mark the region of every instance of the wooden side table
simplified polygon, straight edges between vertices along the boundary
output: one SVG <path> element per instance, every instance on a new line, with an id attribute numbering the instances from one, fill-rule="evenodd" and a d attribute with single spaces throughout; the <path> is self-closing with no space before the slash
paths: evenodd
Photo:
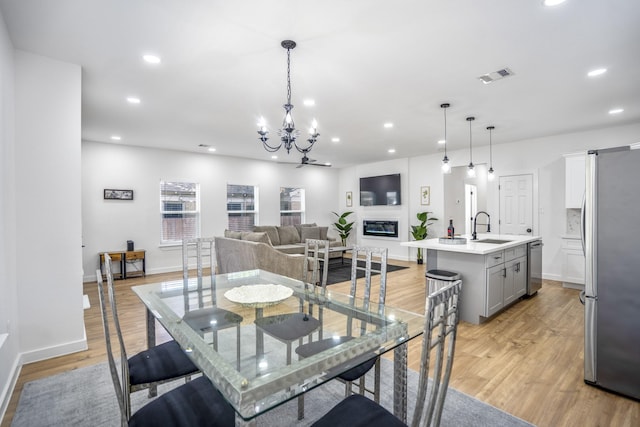
<path id="1" fill-rule="evenodd" d="M 108 254 L 112 261 L 112 268 L 116 263 L 119 264 L 119 272 L 112 272 L 114 279 L 126 279 L 130 277 L 141 277 L 146 276 L 146 251 L 142 249 L 131 251 L 116 251 L 100 252 L 100 269 L 104 278 L 106 278 L 104 259 L 104 254 Z M 139 261 L 141 264 L 141 269 L 135 269 L 131 271 L 128 271 L 128 266 L 134 266 L 134 268 Z"/>
<path id="2" fill-rule="evenodd" d="M 114 252 L 110 251 L 108 252 L 103 252 L 99 253 L 100 261 L 100 269 L 103 276 L 106 280 L 106 275 L 104 257 L 105 254 L 108 254 L 112 261 L 112 265 L 118 263 L 119 265 L 119 272 L 115 272 L 111 271 L 114 279 L 122 279 L 126 278 L 125 265 L 125 253 L 121 251 L 116 251 Z"/>
<path id="3" fill-rule="evenodd" d="M 125 257 L 124 268 L 124 278 L 135 277 L 142 277 L 146 275 L 146 259 L 145 261 L 146 254 L 146 250 L 138 249 L 140 250 L 128 251 L 124 253 Z M 129 266 L 133 266 L 135 267 L 138 262 L 141 262 L 141 269 L 136 269 L 132 271 L 129 271 Z"/>

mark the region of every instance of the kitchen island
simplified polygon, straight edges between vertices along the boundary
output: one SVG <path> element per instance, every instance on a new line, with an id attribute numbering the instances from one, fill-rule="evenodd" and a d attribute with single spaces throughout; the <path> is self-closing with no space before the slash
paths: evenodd
<path id="1" fill-rule="evenodd" d="M 530 263 L 527 244 L 542 239 L 538 236 L 528 236 L 484 234 L 474 241 L 470 237 L 464 236 L 456 239 L 466 239 L 466 243 L 456 240 L 456 245 L 437 238 L 419 241 L 401 242 L 402 246 L 426 249 L 426 271 L 437 269 L 459 273 L 463 282 L 460 300 L 460 318 L 468 323 L 479 324 L 517 301 L 526 294 L 531 279 L 528 267 Z"/>

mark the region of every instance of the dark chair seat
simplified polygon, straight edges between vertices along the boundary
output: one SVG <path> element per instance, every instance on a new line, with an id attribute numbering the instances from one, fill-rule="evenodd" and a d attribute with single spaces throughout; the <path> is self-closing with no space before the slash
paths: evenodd
<path id="1" fill-rule="evenodd" d="M 319 328 L 320 324 L 319 320 L 305 313 L 290 313 L 286 314 L 265 317 L 256 319 L 254 323 L 262 330 L 269 335 L 286 342 L 290 342 L 310 334 Z"/>
<path id="2" fill-rule="evenodd" d="M 130 386 L 152 383 L 180 377 L 199 371 L 176 341 L 170 341 L 141 352 L 133 356 L 128 360 L 130 381 Z"/>
<path id="3" fill-rule="evenodd" d="M 295 351 L 301 358 L 306 358 L 336 346 L 354 339 L 350 336 L 341 336 L 341 337 L 325 339 L 304 344 L 296 348 Z M 343 364 L 330 370 L 341 372 L 337 377 L 345 381 L 353 381 L 365 374 L 376 364 L 376 353 L 368 353 L 364 355 L 357 358 L 366 361 L 361 364 L 344 372 L 342 372 L 344 369 Z M 354 360 L 349 363 L 352 364 Z"/>
<path id="4" fill-rule="evenodd" d="M 204 332 L 208 331 L 221 330 L 238 325 L 242 322 L 243 317 L 230 311 L 215 307 L 210 307 L 208 308 L 198 309 L 185 313 L 183 320 L 195 330 L 198 330 Z"/>
<path id="5" fill-rule="evenodd" d="M 312 425 L 314 427 L 336 427 L 340 426 L 359 427 L 404 427 L 406 425 L 384 408 L 371 400 L 359 394 L 353 394 L 343 400 L 319 420 Z"/>
<path id="6" fill-rule="evenodd" d="M 235 425 L 235 412 L 220 393 L 206 377 L 200 377 L 162 395 L 155 400 L 147 404 L 133 414 L 129 421 L 129 426 L 138 427 L 155 427 L 159 426 L 186 427 L 200 426 L 205 427 L 226 427 Z"/>

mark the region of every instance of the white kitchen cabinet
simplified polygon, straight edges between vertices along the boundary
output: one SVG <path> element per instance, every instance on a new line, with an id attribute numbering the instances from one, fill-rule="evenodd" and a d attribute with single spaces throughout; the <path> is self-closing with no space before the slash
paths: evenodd
<path id="1" fill-rule="evenodd" d="M 562 240 L 563 280 L 563 287 L 577 289 L 584 289 L 585 277 L 585 259 L 580 238 L 571 236 L 563 236 Z"/>
<path id="2" fill-rule="evenodd" d="M 487 255 L 486 264 L 487 262 L 486 277 L 487 295 L 486 299 L 485 316 L 488 317 L 496 313 L 501 309 L 509 305 L 521 297 L 526 293 L 527 277 L 527 266 L 526 245 L 522 245 L 510 251 L 504 250 L 504 256 L 505 262 L 494 265 L 496 258 L 495 254 Z M 513 258 L 516 254 L 520 256 Z"/>
<path id="3" fill-rule="evenodd" d="M 565 208 L 582 208 L 582 201 L 585 189 L 585 177 L 586 169 L 585 165 L 586 157 L 585 153 L 578 153 L 574 154 L 569 154 L 565 155 Z"/>
<path id="4" fill-rule="evenodd" d="M 484 316 L 488 317 L 498 312 L 504 305 L 504 285 L 505 273 L 504 264 L 500 264 L 489 268 L 486 271 L 487 301 Z"/>

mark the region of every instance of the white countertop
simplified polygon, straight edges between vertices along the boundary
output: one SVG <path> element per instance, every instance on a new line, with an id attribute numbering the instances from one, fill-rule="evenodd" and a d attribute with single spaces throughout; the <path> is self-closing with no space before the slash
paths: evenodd
<path id="1" fill-rule="evenodd" d="M 412 247 L 445 251 L 483 255 L 514 247 L 537 240 L 541 240 L 541 236 L 503 235 L 489 233 L 478 235 L 477 240 L 487 239 L 508 240 L 509 242 L 500 244 L 480 243 L 471 240 L 470 236 L 458 236 L 467 238 L 467 244 L 446 244 L 440 243 L 438 238 L 417 241 L 401 242 L 402 246 Z"/>

